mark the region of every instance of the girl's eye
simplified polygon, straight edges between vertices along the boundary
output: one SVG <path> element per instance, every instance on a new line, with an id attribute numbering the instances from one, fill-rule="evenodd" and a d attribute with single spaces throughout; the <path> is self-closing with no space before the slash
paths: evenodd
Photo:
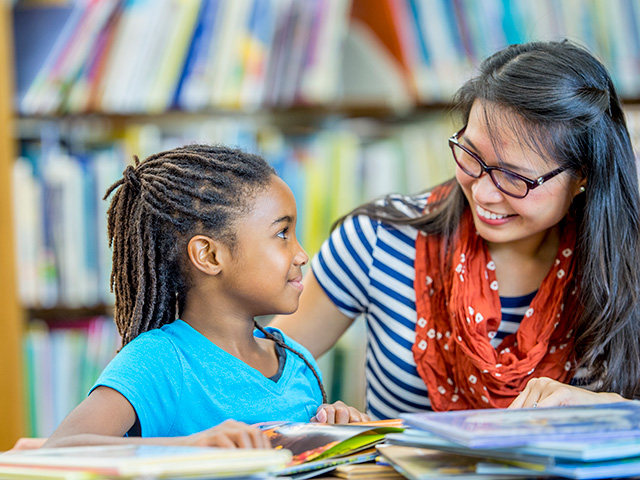
<path id="1" fill-rule="evenodd" d="M 277 236 L 283 239 L 287 239 L 288 238 L 287 234 L 289 229 L 288 226 L 281 231 L 277 233 Z"/>

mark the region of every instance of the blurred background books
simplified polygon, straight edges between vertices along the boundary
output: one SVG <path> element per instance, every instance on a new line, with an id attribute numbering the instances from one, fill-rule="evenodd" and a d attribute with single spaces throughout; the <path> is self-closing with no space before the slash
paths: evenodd
<path id="1" fill-rule="evenodd" d="M 4 197 L 0 202 L 4 233 L 0 261 L 7 283 L 0 363 L 6 366 L 0 379 L 7 392 L 0 406 L 9 413 L 12 427 L 0 425 L 0 450 L 26 434 L 47 436 L 68 409 L 83 398 L 89 377 L 77 381 L 81 387 L 67 387 L 77 368 L 54 345 L 73 343 L 77 363 L 96 341 L 111 353 L 90 362 L 101 365 L 116 352 L 117 339 L 105 328 L 99 341 L 84 332 L 93 319 L 112 315 L 113 297 L 109 291 L 110 255 L 106 240 L 104 192 L 132 159 L 191 142 L 224 143 L 263 155 L 293 189 L 299 208 L 299 237 L 309 254 L 316 252 L 336 218 L 363 202 L 389 192 L 414 193 L 444 181 L 455 171 L 446 140 L 459 126 L 447 111 L 452 95 L 484 57 L 510 43 L 568 38 L 589 47 L 609 68 L 624 99 L 633 140 L 637 143 L 640 133 L 640 0 L 203 0 L 42 0 L 8 2 L 2 11 L 6 38 L 1 98 L 7 122 L 0 145 L 7 153 L 1 160 Z M 320 361 L 330 398 L 364 407 L 365 325 L 357 320 L 337 346 Z"/>

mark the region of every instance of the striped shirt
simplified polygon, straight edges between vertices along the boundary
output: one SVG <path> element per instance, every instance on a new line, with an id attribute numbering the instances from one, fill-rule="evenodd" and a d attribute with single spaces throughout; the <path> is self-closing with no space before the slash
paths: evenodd
<path id="1" fill-rule="evenodd" d="M 397 418 L 399 413 L 430 410 L 427 388 L 417 372 L 411 349 L 415 339 L 416 313 L 414 283 L 415 240 L 418 232 L 414 227 L 392 225 L 362 216 L 348 218 L 324 243 L 310 265 L 321 286 L 340 311 L 351 318 L 363 315 L 367 325 L 367 349 L 365 371 L 367 385 L 366 394 L 367 413 L 375 419 Z M 494 347 L 498 346 L 504 337 L 516 331 L 525 312 L 536 292 L 522 297 L 501 298 L 502 320 L 496 335 L 491 341 Z M 409 215 L 418 215 L 424 207 L 427 196 L 403 197 L 410 205 L 396 204 Z"/>

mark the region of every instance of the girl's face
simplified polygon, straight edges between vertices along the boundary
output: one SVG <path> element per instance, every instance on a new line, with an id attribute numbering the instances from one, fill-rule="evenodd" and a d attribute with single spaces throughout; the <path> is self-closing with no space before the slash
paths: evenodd
<path id="1" fill-rule="evenodd" d="M 523 198 L 516 198 L 506 195 L 496 187 L 486 172 L 477 179 L 468 175 L 456 166 L 456 177 L 469 203 L 477 231 L 489 244 L 513 244 L 533 242 L 533 245 L 545 238 L 546 233 L 560 222 L 567 212 L 574 197 L 583 183 L 575 180 L 566 172 L 561 173 L 532 190 Z M 532 179 L 548 173 L 558 167 L 527 147 L 520 144 L 511 131 L 496 115 L 495 127 L 501 140 L 500 155 L 503 163 L 500 165 L 485 123 L 482 104 L 476 100 L 471 110 L 467 128 L 459 139 L 460 143 L 479 156 L 489 166 L 501 166 Z"/>
<path id="2" fill-rule="evenodd" d="M 284 181 L 273 175 L 270 184 L 255 197 L 253 209 L 239 220 L 236 225 L 236 243 L 231 264 L 224 272 L 226 293 L 241 310 L 252 316 L 281 313 L 292 313 L 297 309 L 299 298 L 303 288 L 301 267 L 307 263 L 309 258 L 297 240 L 295 231 L 297 214 L 294 196 Z"/>

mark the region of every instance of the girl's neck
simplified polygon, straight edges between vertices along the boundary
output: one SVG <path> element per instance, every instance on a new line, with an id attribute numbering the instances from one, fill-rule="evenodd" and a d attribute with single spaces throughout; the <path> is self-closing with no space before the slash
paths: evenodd
<path id="1" fill-rule="evenodd" d="M 213 308 L 202 308 L 203 303 L 197 303 L 201 308 L 190 308 L 189 301 L 187 304 L 180 318 L 212 342 L 229 353 L 235 356 L 240 353 L 248 353 L 257 349 L 257 345 L 256 340 L 253 334 L 254 328 L 254 322 L 253 318 L 236 315 L 224 315 L 217 309 Z"/>

